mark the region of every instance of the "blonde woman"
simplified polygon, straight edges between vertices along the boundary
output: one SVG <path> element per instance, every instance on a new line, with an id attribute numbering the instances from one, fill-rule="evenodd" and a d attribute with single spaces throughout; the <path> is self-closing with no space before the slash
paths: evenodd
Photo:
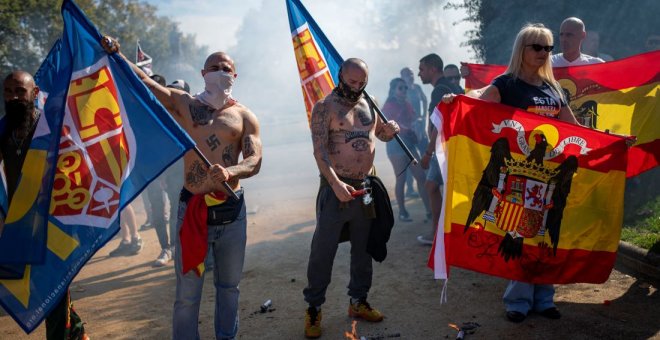
<path id="1" fill-rule="evenodd" d="M 575 124 L 579 124 L 567 103 L 560 85 L 553 76 L 551 58 L 553 47 L 553 37 L 551 31 L 541 24 L 528 24 L 521 29 L 517 36 L 513 46 L 511 59 L 505 73 L 495 78 L 489 86 L 471 91 L 466 95 L 487 101 L 501 103 L 519 108 L 530 112 Z M 517 323 L 522 322 L 530 311 L 534 311 L 545 317 L 552 319 L 558 319 L 562 316 L 553 301 L 554 291 L 553 285 L 532 284 L 516 281 L 510 281 L 503 298 L 507 313 L 507 319 Z M 443 101 L 448 103 L 452 102 L 455 95 L 450 94 L 443 97 Z"/>

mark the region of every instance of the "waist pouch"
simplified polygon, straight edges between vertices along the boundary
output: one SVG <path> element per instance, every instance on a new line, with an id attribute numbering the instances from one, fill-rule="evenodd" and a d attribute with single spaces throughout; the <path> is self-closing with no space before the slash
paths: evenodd
<path id="1" fill-rule="evenodd" d="M 241 188 L 235 192 L 240 199 L 237 200 L 230 196 L 227 199 L 224 203 L 217 205 L 207 207 L 207 225 L 225 225 L 233 222 L 238 218 L 244 204 L 244 200 L 243 189 Z M 180 200 L 187 203 L 193 194 L 184 188 L 181 192 L 180 196 Z"/>
<path id="2" fill-rule="evenodd" d="M 236 191 L 236 193 L 239 197 L 239 201 L 229 196 L 224 203 L 217 205 L 207 207 L 207 225 L 225 225 L 234 222 L 240 214 L 244 204 L 244 199 L 243 190 L 241 189 Z"/>

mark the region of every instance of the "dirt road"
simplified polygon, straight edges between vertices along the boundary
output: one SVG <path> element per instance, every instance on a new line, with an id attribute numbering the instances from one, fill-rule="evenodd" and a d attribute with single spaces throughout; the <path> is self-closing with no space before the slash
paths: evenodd
<path id="1" fill-rule="evenodd" d="M 480 326 L 468 339 L 660 339 L 660 296 L 655 283 L 631 276 L 619 265 L 603 285 L 578 284 L 557 286 L 556 302 L 563 315 L 561 320 L 548 320 L 534 314 L 521 324 L 512 324 L 505 319 L 501 296 L 506 285 L 506 280 L 453 268 L 448 288 L 448 303 L 440 305 L 441 284 L 432 279 L 432 271 L 425 266 L 430 247 L 417 244 L 415 236 L 427 227 L 422 221 L 423 209 L 420 200 L 410 200 L 408 204 L 414 223 L 396 223 L 389 246 L 389 256 L 383 264 L 374 264 L 374 281 L 369 301 L 386 315 L 386 320 L 377 324 L 358 323 L 357 330 L 360 336 L 383 339 L 454 339 L 457 333 L 447 323 L 477 322 Z M 239 339 L 302 339 L 305 303 L 302 298 L 302 290 L 306 284 L 306 266 L 314 224 L 314 204 L 319 177 L 313 162 L 310 142 L 304 142 L 265 148 L 262 172 L 257 177 L 245 181 L 248 210 L 248 246 L 241 290 Z M 170 339 L 172 306 L 175 286 L 173 267 L 153 268 L 151 264 L 159 252 L 155 231 L 151 230 L 142 233 L 146 247 L 138 256 L 111 258 L 107 255 L 120 241 L 115 239 L 97 253 L 74 280 L 71 289 L 77 311 L 87 323 L 86 327 L 92 339 Z M 348 299 L 345 288 L 348 282 L 349 246 L 343 243 L 339 249 L 323 315 L 324 339 L 344 339 L 343 333 L 350 330 L 351 320 L 346 314 Z M 213 339 L 213 289 L 211 277 L 207 276 L 199 326 L 203 339 Z M 0 317 L 0 339 L 43 339 L 45 332 L 43 324 L 28 337 L 6 314 Z M 384 154 L 384 145 L 379 145 L 378 170 L 385 183 L 393 184 L 392 170 Z M 265 314 L 257 313 L 261 304 L 272 299 L 274 311 Z"/>

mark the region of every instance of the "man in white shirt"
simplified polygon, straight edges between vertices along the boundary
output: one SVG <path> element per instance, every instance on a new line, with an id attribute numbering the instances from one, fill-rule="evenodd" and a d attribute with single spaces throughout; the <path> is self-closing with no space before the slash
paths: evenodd
<path id="1" fill-rule="evenodd" d="M 569 17 L 563 21 L 560 27 L 560 42 L 562 53 L 552 55 L 551 60 L 553 67 L 577 66 L 604 62 L 604 60 L 600 58 L 591 56 L 581 53 L 581 45 L 586 36 L 585 25 L 579 18 L 573 17 Z"/>

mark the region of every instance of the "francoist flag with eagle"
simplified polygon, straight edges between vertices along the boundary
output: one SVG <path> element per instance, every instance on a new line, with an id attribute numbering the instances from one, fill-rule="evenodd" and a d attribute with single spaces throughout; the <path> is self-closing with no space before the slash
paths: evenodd
<path id="1" fill-rule="evenodd" d="M 606 281 L 613 267 L 620 237 L 623 214 L 623 195 L 626 175 L 627 146 L 624 138 L 527 112 L 498 103 L 491 103 L 459 95 L 451 104 L 440 103 L 435 113 L 439 121 L 438 157 L 445 180 L 445 198 L 438 232 L 428 265 L 435 270 L 436 278 L 447 278 L 446 266 L 456 266 L 509 279 L 539 284 L 566 283 L 601 283 Z"/>

